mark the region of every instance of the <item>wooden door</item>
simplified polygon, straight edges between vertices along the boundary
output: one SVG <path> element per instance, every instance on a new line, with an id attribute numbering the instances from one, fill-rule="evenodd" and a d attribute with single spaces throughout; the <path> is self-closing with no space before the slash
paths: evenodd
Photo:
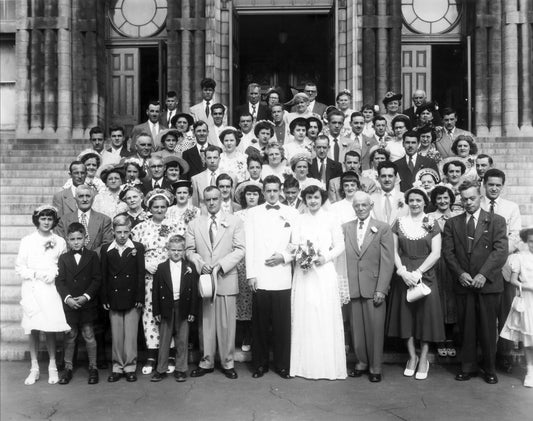
<path id="1" fill-rule="evenodd" d="M 432 99 L 431 84 L 431 45 L 420 45 L 408 44 L 402 46 L 402 81 L 403 109 L 408 108 L 412 105 L 411 100 L 412 93 L 417 89 L 421 89 L 425 91 L 429 99 Z"/>
<path id="2" fill-rule="evenodd" d="M 110 104 L 110 123 L 124 126 L 126 134 L 131 132 L 132 127 L 137 123 L 139 112 L 139 50 L 136 48 L 114 48 L 109 51 L 110 77 L 110 87 L 108 97 L 108 104 Z"/>

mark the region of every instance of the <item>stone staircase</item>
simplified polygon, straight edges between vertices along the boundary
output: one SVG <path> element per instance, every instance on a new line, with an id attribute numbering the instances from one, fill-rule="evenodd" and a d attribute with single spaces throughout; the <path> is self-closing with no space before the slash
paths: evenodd
<path id="1" fill-rule="evenodd" d="M 27 340 L 20 327 L 21 311 L 19 303 L 20 299 L 20 281 L 13 270 L 20 240 L 25 235 L 34 230 L 31 220 L 32 211 L 38 204 L 51 203 L 53 193 L 59 190 L 68 177 L 68 165 L 77 154 L 88 145 L 88 141 L 76 140 L 67 144 L 54 140 L 15 140 L 13 133 L 1 133 L 0 157 L 0 360 L 19 360 L 27 358 Z M 520 204 L 524 226 L 533 226 L 533 139 L 522 138 L 492 139 L 480 138 L 480 151 L 494 157 L 496 167 L 505 171 L 507 176 L 505 191 L 505 197 Z M 387 353 L 386 362 L 403 361 L 403 355 Z M 237 350 L 235 357 L 238 361 L 248 360 L 250 356 Z"/>

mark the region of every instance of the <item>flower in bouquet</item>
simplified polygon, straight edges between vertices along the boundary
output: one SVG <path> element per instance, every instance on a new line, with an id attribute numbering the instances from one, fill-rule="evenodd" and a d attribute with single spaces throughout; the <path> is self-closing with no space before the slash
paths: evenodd
<path id="1" fill-rule="evenodd" d="M 51 241 L 47 241 L 44 246 L 45 250 L 45 251 L 50 249 L 54 249 L 54 248 L 56 244 L 54 240 L 49 240 Z"/>
<path id="2" fill-rule="evenodd" d="M 435 223 L 434 219 L 430 219 L 426 214 L 422 220 L 422 226 L 427 232 L 431 232 L 433 230 L 434 224 Z"/>
<path id="3" fill-rule="evenodd" d="M 318 259 L 318 253 L 311 241 L 307 240 L 306 245 L 300 245 L 296 251 L 296 260 L 302 270 L 306 271 L 309 270 Z"/>

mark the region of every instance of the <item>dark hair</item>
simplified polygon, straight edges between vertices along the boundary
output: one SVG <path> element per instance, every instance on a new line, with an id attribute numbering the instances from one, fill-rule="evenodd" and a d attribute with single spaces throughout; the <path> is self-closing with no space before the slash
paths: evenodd
<path id="1" fill-rule="evenodd" d="M 95 126 L 91 128 L 89 132 L 89 138 L 91 138 L 93 134 L 104 134 L 104 132 L 102 128 L 98 126 Z"/>
<path id="2" fill-rule="evenodd" d="M 81 223 L 77 222 L 73 222 L 68 226 L 66 234 L 67 236 L 72 233 L 78 232 L 82 234 L 82 235 L 86 235 L 86 230 L 85 226 Z"/>
<path id="3" fill-rule="evenodd" d="M 467 135 L 459 135 L 454 141 L 451 147 L 452 152 L 456 155 L 457 155 L 458 150 L 457 152 L 458 143 L 461 141 L 465 141 L 469 144 L 470 150 L 469 154 L 474 155 L 476 155 L 478 150 L 477 146 L 474 142 L 472 137 Z"/>
<path id="4" fill-rule="evenodd" d="M 258 162 L 262 167 L 263 163 L 261 157 L 257 154 L 258 155 L 253 154 L 251 155 L 249 155 L 247 159 L 247 167 L 249 167 L 250 163 L 253 162 Z"/>
<path id="5" fill-rule="evenodd" d="M 441 185 L 437 185 L 431 192 L 431 202 L 435 207 L 436 205 L 436 201 L 438 196 L 443 194 L 447 192 L 450 197 L 450 208 L 455 202 L 455 195 L 451 189 L 445 186 Z"/>
<path id="6" fill-rule="evenodd" d="M 292 175 L 288 175 L 285 179 L 283 183 L 283 189 L 294 188 L 300 189 L 300 185 L 298 180 Z"/>
<path id="7" fill-rule="evenodd" d="M 260 187 L 256 185 L 251 184 L 244 187 L 244 188 L 241 193 L 239 199 L 238 197 L 242 209 L 246 209 L 247 208 L 246 197 L 246 193 L 249 192 L 255 192 L 259 193 L 259 197 L 258 202 L 259 205 L 265 202 L 264 196 L 262 191 Z"/>
<path id="8" fill-rule="evenodd" d="M 387 161 L 383 161 L 379 163 L 377 169 L 378 176 L 379 176 L 382 169 L 385 168 L 391 168 L 394 170 L 394 174 L 397 175 L 398 174 L 398 170 L 397 166 L 393 162 Z"/>
<path id="9" fill-rule="evenodd" d="M 466 171 L 466 165 L 461 161 L 457 160 L 453 160 L 445 163 L 443 167 L 443 174 L 447 174 L 450 165 L 452 165 L 459 166 L 461 169 L 461 174 L 464 174 Z"/>
<path id="10" fill-rule="evenodd" d="M 375 157 L 376 154 L 380 154 L 385 156 L 386 157 L 386 161 L 389 161 L 390 159 L 390 152 L 384 148 L 376 148 L 370 153 L 369 160 L 372 161 Z"/>
<path id="11" fill-rule="evenodd" d="M 308 126 L 308 122 L 306 118 L 301 117 L 297 117 L 290 122 L 289 126 L 289 130 L 291 134 L 293 133 L 297 126 L 298 127 L 304 127 L 306 130 L 307 132 Z"/>
<path id="12" fill-rule="evenodd" d="M 394 131 L 394 127 L 397 122 L 403 122 L 408 132 L 410 130 L 412 126 L 409 117 L 403 114 L 401 114 L 396 116 L 392 119 L 391 126 L 391 127 Z"/>
<path id="13" fill-rule="evenodd" d="M 38 228 L 39 228 L 39 218 L 42 216 L 51 217 L 53 218 L 53 222 L 52 229 L 54 229 L 58 224 L 60 219 L 55 210 L 51 209 L 45 209 L 39 212 L 34 212 L 32 216 L 32 221 L 34 225 Z"/>
<path id="14" fill-rule="evenodd" d="M 471 188 L 476 188 L 477 191 L 480 192 L 477 182 L 470 180 L 466 179 L 468 180 L 465 180 L 460 184 L 458 188 L 459 192 L 461 192 L 467 190 Z"/>
<path id="15" fill-rule="evenodd" d="M 223 104 L 219 103 L 212 104 L 210 108 L 211 112 L 214 112 L 214 110 L 219 109 L 223 110 L 224 114 L 225 112 L 225 106 Z"/>
<path id="16" fill-rule="evenodd" d="M 519 235 L 522 241 L 525 243 L 527 242 L 529 236 L 532 235 L 533 235 L 533 228 L 527 228 L 520 230 Z"/>
<path id="17" fill-rule="evenodd" d="M 274 175 L 267 175 L 263 180 L 263 189 L 266 185 L 267 184 L 277 184 L 280 189 L 282 184 L 280 178 Z"/>
<path id="18" fill-rule="evenodd" d="M 347 171 L 343 173 L 342 174 L 340 178 L 340 185 L 339 187 L 340 195 L 343 199 L 346 196 L 344 191 L 343 184 L 346 182 L 355 181 L 357 186 L 357 189 L 360 190 L 361 186 L 358 174 L 355 172 L 351 171 Z"/>
<path id="19" fill-rule="evenodd" d="M 221 143 L 224 144 L 224 139 L 229 135 L 233 135 L 235 139 L 236 143 L 238 146 L 240 142 L 242 137 L 242 132 L 231 127 L 232 128 L 227 128 L 222 131 L 218 136 Z"/>
<path id="20" fill-rule="evenodd" d="M 205 197 L 205 193 L 208 193 L 212 191 L 218 191 L 220 194 L 220 189 L 218 187 L 210 185 L 205 188 L 203 192 L 204 197 Z"/>
<path id="21" fill-rule="evenodd" d="M 133 161 L 127 162 L 124 164 L 124 171 L 126 174 L 128 166 L 132 165 L 133 166 L 138 169 L 139 175 L 139 180 L 145 177 L 146 177 L 146 173 L 143 167 L 136 162 Z"/>
<path id="22" fill-rule="evenodd" d="M 429 199 L 426 192 L 423 189 L 415 187 L 408 190 L 404 193 L 404 199 L 406 204 L 408 203 L 409 197 L 413 194 L 418 194 L 422 196 L 426 207 L 427 206 L 429 205 Z"/>
<path id="23" fill-rule="evenodd" d="M 374 106 L 370 104 L 367 103 L 363 105 L 360 110 L 361 113 L 366 110 L 371 110 L 373 113 L 375 117 L 376 115 L 376 111 L 374 110 Z"/>
<path id="24" fill-rule="evenodd" d="M 322 190 L 319 186 L 315 185 L 311 185 L 302 190 L 301 195 L 300 193 L 301 198 L 305 205 L 307 205 L 306 198 L 307 195 L 312 195 L 316 193 L 316 192 L 320 192 L 321 196 L 321 204 L 323 205 L 326 201 L 328 198 L 328 193 L 324 190 Z"/>
<path id="25" fill-rule="evenodd" d="M 222 152 L 221 149 L 217 146 L 210 144 L 209 144 L 206 149 L 205 152 L 207 155 L 207 152 L 214 152 L 215 150 L 217 153 L 218 151 L 219 157 Z"/>
<path id="26" fill-rule="evenodd" d="M 378 121 L 383 121 L 387 122 L 386 118 L 384 116 L 377 114 L 379 115 L 376 115 L 373 119 L 373 124 L 374 124 Z"/>
<path id="27" fill-rule="evenodd" d="M 416 138 L 418 144 L 420 141 L 420 136 L 419 132 L 415 131 L 409 130 L 404 133 L 403 132 L 402 138 L 403 142 L 406 138 L 407 137 Z"/>
<path id="28" fill-rule="evenodd" d="M 196 121 L 193 125 L 193 131 L 197 128 L 204 125 L 208 128 L 209 127 L 207 123 L 206 122 L 202 120 L 200 120 Z"/>
<path id="29" fill-rule="evenodd" d="M 430 133 L 432 138 L 432 142 L 434 142 L 436 138 L 436 134 L 435 130 L 433 126 L 429 124 L 426 124 L 417 130 L 419 141 L 422 134 Z"/>
<path id="30" fill-rule="evenodd" d="M 361 156 L 359 152 L 354 150 L 349 150 L 351 151 L 347 151 L 344 158 L 344 161 L 346 161 L 346 157 L 350 156 L 353 157 L 358 157 L 360 162 L 361 160 Z"/>
<path id="31" fill-rule="evenodd" d="M 78 165 L 83 165 L 85 168 L 85 164 L 80 160 L 74 160 L 76 161 L 72 161 L 69 166 L 69 173 L 73 172 L 72 171 L 73 166 Z"/>
<path id="32" fill-rule="evenodd" d="M 364 115 L 361 113 L 363 112 L 355 111 L 350 115 L 350 121 L 352 121 L 354 117 L 360 117 L 364 118 Z"/>
<path id="33" fill-rule="evenodd" d="M 175 91 L 171 90 L 166 93 L 166 97 L 168 98 L 177 97 L 177 93 Z"/>
<path id="34" fill-rule="evenodd" d="M 506 180 L 506 178 L 505 174 L 502 170 L 494 168 L 491 168 L 486 171 L 483 178 L 483 182 L 485 183 L 487 182 L 489 177 L 493 177 L 500 178 L 502 181 L 502 185 L 504 185 Z"/>
<path id="35" fill-rule="evenodd" d="M 160 106 L 160 104 L 159 100 L 150 100 L 146 108 L 148 110 L 150 106 L 151 105 L 156 106 Z"/>
<path id="36" fill-rule="evenodd" d="M 205 78 L 200 82 L 200 86 L 202 89 L 207 88 L 215 89 L 216 87 L 216 82 L 211 78 Z"/>
<path id="37" fill-rule="evenodd" d="M 125 134 L 125 130 L 123 126 L 112 124 L 109 129 L 109 134 L 110 136 L 112 132 L 117 131 L 121 131 L 123 136 Z"/>
<path id="38" fill-rule="evenodd" d="M 476 158 L 476 162 L 479 159 L 488 159 L 489 163 L 489 165 L 493 165 L 493 158 L 487 154 L 478 154 Z"/>
<path id="39" fill-rule="evenodd" d="M 342 117 L 343 121 L 345 118 L 345 114 L 341 111 L 335 108 L 333 108 L 327 115 L 328 121 L 330 121 L 332 116 L 338 116 Z"/>
<path id="40" fill-rule="evenodd" d="M 280 102 L 278 103 L 277 103 L 271 106 L 273 107 L 270 108 L 276 107 L 278 106 L 282 108 L 282 110 L 285 110 L 285 106 Z"/>
<path id="41" fill-rule="evenodd" d="M 100 167 L 101 161 L 100 155 L 96 153 L 87 153 L 87 154 L 83 156 L 80 160 L 84 165 L 86 161 L 92 158 L 95 158 L 97 162 L 97 167 Z"/>
<path id="42" fill-rule="evenodd" d="M 352 98 L 352 94 L 348 90 L 344 90 L 340 92 L 336 95 L 335 101 L 337 102 L 340 97 L 344 95 L 348 96 L 348 97 Z"/>
<path id="43" fill-rule="evenodd" d="M 307 118 L 308 125 L 307 129 L 309 129 L 311 121 L 312 122 L 316 122 L 318 126 L 319 133 L 322 132 L 323 127 L 323 123 L 322 122 L 319 118 L 312 116 Z"/>
<path id="44" fill-rule="evenodd" d="M 267 121 L 260 121 L 258 122 L 257 122 L 254 128 L 254 133 L 256 137 L 258 136 L 260 131 L 263 130 L 269 130 L 271 138 L 274 134 L 274 129 L 272 123 L 271 123 Z"/>
<path id="45" fill-rule="evenodd" d="M 447 107 L 442 110 L 442 116 L 453 114 L 457 115 L 457 114 L 456 110 L 450 107 Z"/>
<path id="46" fill-rule="evenodd" d="M 230 175 L 226 173 L 223 173 L 219 175 L 218 176 L 216 179 L 216 184 L 217 188 L 220 181 L 229 180 L 230 182 L 231 187 L 233 187 L 233 179 Z"/>
<path id="47" fill-rule="evenodd" d="M 247 111 L 246 111 L 244 112 L 243 112 L 239 114 L 239 118 L 238 120 L 240 123 L 240 119 L 243 117 L 251 117 L 253 122 L 253 117 L 251 113 Z"/>
<path id="48" fill-rule="evenodd" d="M 265 98 L 267 102 L 272 94 L 277 94 L 278 96 L 278 98 L 281 102 L 281 94 L 277 90 L 273 89 L 268 92 L 267 93 Z"/>

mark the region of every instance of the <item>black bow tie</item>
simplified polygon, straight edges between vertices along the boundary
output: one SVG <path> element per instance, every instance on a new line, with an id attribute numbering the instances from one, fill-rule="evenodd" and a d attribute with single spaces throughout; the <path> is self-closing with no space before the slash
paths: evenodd
<path id="1" fill-rule="evenodd" d="M 81 249 L 79 250 L 72 250 L 72 252 L 75 256 L 75 254 L 79 254 L 80 256 L 82 255 L 82 251 L 84 250 Z"/>
<path id="2" fill-rule="evenodd" d="M 266 208 L 268 210 L 274 209 L 276 210 L 280 210 L 280 206 L 278 205 L 268 205 L 267 203 Z"/>

